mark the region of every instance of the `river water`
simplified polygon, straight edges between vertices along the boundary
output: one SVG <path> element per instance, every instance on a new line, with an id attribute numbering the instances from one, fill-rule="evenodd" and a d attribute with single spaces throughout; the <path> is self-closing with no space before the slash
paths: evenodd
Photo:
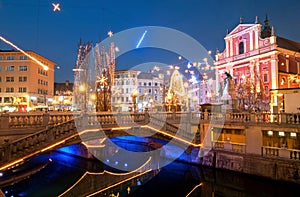
<path id="1" fill-rule="evenodd" d="M 171 197 L 200 196 L 249 196 L 258 197 L 262 196 L 266 197 L 281 196 L 300 196 L 300 185 L 285 182 L 273 181 L 265 178 L 241 174 L 223 170 L 217 170 L 185 163 L 175 160 L 168 165 L 162 168 L 158 174 L 152 178 L 144 182 L 139 186 L 129 192 L 129 196 L 140 197 L 158 197 L 162 196 Z M 6 196 L 13 197 L 23 196 L 38 197 L 52 197 L 57 196 L 62 193 L 73 184 L 87 171 L 100 172 L 104 169 L 112 169 L 101 162 L 97 160 L 89 160 L 74 156 L 60 150 L 56 150 L 36 157 L 31 159 L 19 167 L 3 173 L 3 175 L 0 179 L 0 183 L 13 177 L 21 177 L 23 180 L 1 187 L 2 191 Z M 121 146 L 125 144 L 128 149 L 139 151 L 149 149 L 142 143 L 130 143 L 130 139 L 116 138 L 113 141 Z M 22 177 L 23 173 L 36 172 L 25 177 Z M 118 194 L 120 196 L 128 193 L 123 191 Z"/>

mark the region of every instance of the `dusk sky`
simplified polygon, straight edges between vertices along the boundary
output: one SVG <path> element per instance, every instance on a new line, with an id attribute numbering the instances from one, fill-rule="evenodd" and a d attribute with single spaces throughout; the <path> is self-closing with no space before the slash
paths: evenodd
<path id="1" fill-rule="evenodd" d="M 244 23 L 254 23 L 256 15 L 259 17 L 259 21 L 263 24 L 267 13 L 271 24 L 274 27 L 276 35 L 295 41 L 300 42 L 300 0 L 288 0 L 280 2 L 272 0 L 250 0 L 246 1 L 238 0 L 209 0 L 205 1 L 195 0 L 146 0 L 113 1 L 91 0 L 86 1 L 72 0 L 58 0 L 54 1 L 44 0 L 0 0 L 0 35 L 12 42 L 24 50 L 31 50 L 55 62 L 61 69 L 55 71 L 55 82 L 62 82 L 68 80 L 73 81 L 73 74 L 72 69 L 75 64 L 77 56 L 77 47 L 81 37 L 84 42 L 91 41 L 94 45 L 107 37 L 107 32 L 111 31 L 115 33 L 131 28 L 143 26 L 160 26 L 172 28 L 187 34 L 194 38 L 208 50 L 215 52 L 217 48 L 224 51 L 224 38 L 227 29 L 231 32 L 239 23 L 240 16 L 244 18 Z M 123 58 L 117 65 L 117 69 L 127 69 L 128 66 L 134 66 L 135 60 L 127 60 Z M 11 49 L 13 48 L 0 40 L 0 50 Z M 60 11 L 53 11 L 52 3 L 60 3 Z M 139 57 L 143 56 L 143 52 L 139 52 Z"/>

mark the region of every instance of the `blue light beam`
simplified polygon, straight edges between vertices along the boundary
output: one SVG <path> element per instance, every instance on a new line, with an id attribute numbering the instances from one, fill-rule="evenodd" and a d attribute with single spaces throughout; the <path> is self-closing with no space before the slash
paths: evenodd
<path id="1" fill-rule="evenodd" d="M 147 32 L 147 30 L 145 30 L 137 45 L 136 44 L 136 48 L 138 48 L 142 42 Z"/>

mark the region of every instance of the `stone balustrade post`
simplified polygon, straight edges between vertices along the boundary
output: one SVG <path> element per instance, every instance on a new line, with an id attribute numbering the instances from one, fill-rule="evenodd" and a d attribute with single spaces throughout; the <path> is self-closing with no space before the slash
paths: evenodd
<path id="1" fill-rule="evenodd" d="M 175 120 L 176 120 L 176 111 L 174 109 L 172 112 L 172 119 Z"/>
<path id="2" fill-rule="evenodd" d="M 231 145 L 230 141 L 226 141 L 224 144 L 224 150 L 231 151 L 232 149 L 232 143 Z"/>
<path id="3" fill-rule="evenodd" d="M 2 115 L 1 113 L 0 120 L 0 128 L 3 129 L 9 129 L 9 114 L 7 113 L 3 113 Z"/>
<path id="4" fill-rule="evenodd" d="M 208 112 L 206 111 L 202 113 L 204 114 L 204 120 L 208 120 Z"/>
<path id="5" fill-rule="evenodd" d="M 256 122 L 256 118 L 255 113 L 250 113 L 250 122 Z"/>
<path id="6" fill-rule="evenodd" d="M 287 123 L 287 115 L 285 113 L 281 113 L 280 116 L 280 122 L 283 123 Z"/>
<path id="7" fill-rule="evenodd" d="M 290 158 L 290 151 L 285 147 L 283 147 L 279 149 L 279 156 L 282 157 L 286 158 Z"/>
<path id="8" fill-rule="evenodd" d="M 43 113 L 43 125 L 44 127 L 48 127 L 50 118 L 50 114 L 48 112 L 44 112 L 46 113 Z"/>

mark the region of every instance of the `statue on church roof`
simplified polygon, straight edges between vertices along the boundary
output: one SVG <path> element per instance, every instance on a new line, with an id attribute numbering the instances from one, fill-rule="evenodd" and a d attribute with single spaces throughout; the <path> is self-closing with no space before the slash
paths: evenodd
<path id="1" fill-rule="evenodd" d="M 268 19 L 268 15 L 266 15 L 266 18 L 264 22 L 264 26 L 262 31 L 261 32 L 261 38 L 266 38 L 271 36 L 272 30 Z"/>
<path id="2" fill-rule="evenodd" d="M 244 20 L 242 16 L 240 16 L 240 24 L 243 24 L 243 20 Z"/>

